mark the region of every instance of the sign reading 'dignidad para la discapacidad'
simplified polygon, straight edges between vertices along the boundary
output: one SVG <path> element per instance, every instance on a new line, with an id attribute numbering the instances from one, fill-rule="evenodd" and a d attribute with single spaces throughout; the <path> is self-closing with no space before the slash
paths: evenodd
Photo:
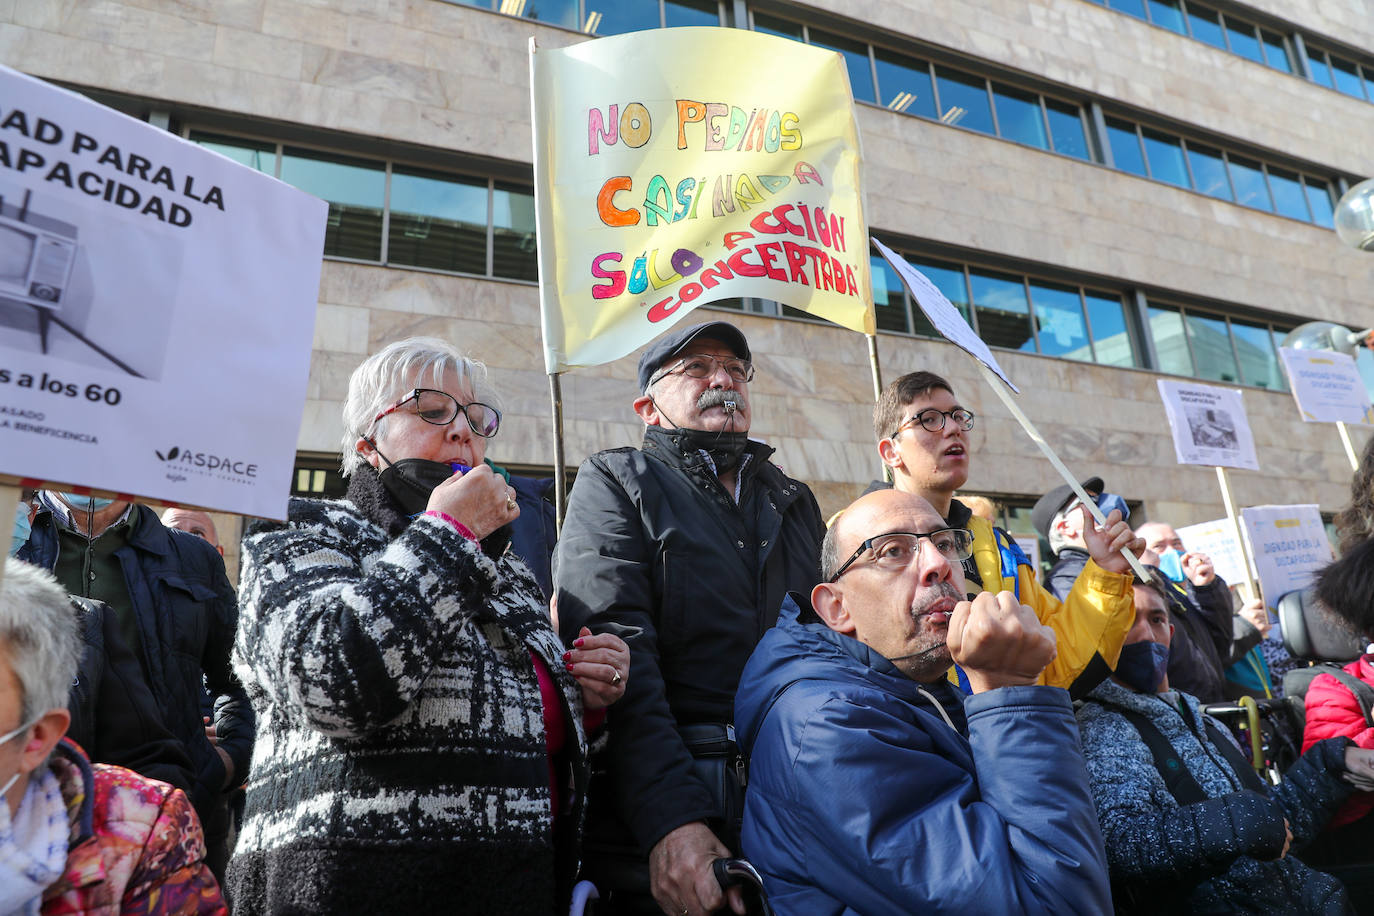
<path id="1" fill-rule="evenodd" d="M 0 67 L 0 471 L 0 475 L 265 517 L 283 518 L 306 390 L 327 210 L 326 203 L 179 137 L 34 78 Z"/>

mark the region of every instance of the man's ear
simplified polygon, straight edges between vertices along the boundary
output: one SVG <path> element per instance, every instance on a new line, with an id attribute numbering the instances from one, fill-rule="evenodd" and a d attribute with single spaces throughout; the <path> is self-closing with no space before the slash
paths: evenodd
<path id="1" fill-rule="evenodd" d="M 883 438 L 877 444 L 877 448 L 883 462 L 889 467 L 896 469 L 904 468 L 904 464 L 898 448 L 893 438 Z"/>
<path id="2" fill-rule="evenodd" d="M 365 437 L 360 437 L 355 444 L 355 451 L 361 455 L 364 461 L 376 468 L 379 463 L 379 458 L 374 445 L 372 441 Z"/>
<path id="3" fill-rule="evenodd" d="M 642 395 L 634 400 L 632 406 L 636 413 L 647 426 L 660 426 L 664 425 L 653 398 L 648 395 Z"/>
<path id="4" fill-rule="evenodd" d="M 828 628 L 846 635 L 853 635 L 856 631 L 855 622 L 845 607 L 842 598 L 842 587 L 837 583 L 819 583 L 813 589 L 811 595 L 812 607 Z"/>

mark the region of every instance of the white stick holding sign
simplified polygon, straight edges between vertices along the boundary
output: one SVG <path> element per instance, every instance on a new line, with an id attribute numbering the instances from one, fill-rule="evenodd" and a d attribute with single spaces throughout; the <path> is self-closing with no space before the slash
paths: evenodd
<path id="1" fill-rule="evenodd" d="M 903 279 L 917 304 L 943 336 L 974 358 L 986 381 L 1100 526 L 1106 526 L 1106 520 L 1095 500 L 1084 491 L 1078 477 L 1069 470 L 1030 420 L 1021 410 L 1007 388 L 1020 392 L 998 364 L 985 343 L 977 335 L 954 306 L 934 284 L 897 254 L 874 238 L 872 243 Z M 1138 558 L 1127 549 L 1122 549 L 1121 553 L 1137 576 L 1143 579 L 1148 576 Z"/>
<path id="2" fill-rule="evenodd" d="M 1224 505 L 1230 522 L 1235 532 L 1236 540 L 1241 546 L 1242 554 L 1245 555 L 1245 542 L 1242 531 L 1239 517 L 1236 511 L 1225 468 L 1217 466 L 1216 471 Z M 1255 579 L 1249 572 L 1251 564 L 1249 556 L 1245 556 L 1245 565 L 1246 575 L 1242 581 L 1235 584 L 1242 586 L 1242 595 L 1247 600 L 1260 594 Z"/>
<path id="3" fill-rule="evenodd" d="M 1308 587 L 1316 573 L 1332 561 L 1333 552 L 1317 505 L 1300 505 L 1280 506 L 1268 505 L 1243 508 L 1242 516 L 1254 555 L 1256 568 L 1267 608 L 1274 612 L 1278 600 L 1284 593 Z"/>
<path id="4" fill-rule="evenodd" d="M 1336 351 L 1300 349 L 1281 346 L 1280 353 L 1297 407 L 1304 422 L 1335 422 L 1353 471 L 1358 469 L 1358 459 L 1345 424 L 1374 425 L 1374 409 L 1353 357 Z"/>
<path id="5" fill-rule="evenodd" d="M 136 497 L 284 519 L 307 386 L 327 210 L 326 203 L 172 134 L 14 70 L 0 67 L 0 94 L 6 110 L 0 134 L 0 309 L 0 475 L 31 485 L 86 486 L 127 500 Z"/>

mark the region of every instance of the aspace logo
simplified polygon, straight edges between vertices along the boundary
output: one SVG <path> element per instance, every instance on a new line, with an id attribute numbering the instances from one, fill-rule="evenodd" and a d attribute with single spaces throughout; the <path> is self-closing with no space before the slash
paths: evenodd
<path id="1" fill-rule="evenodd" d="M 165 451 L 154 450 L 158 459 L 169 465 L 168 472 L 175 471 L 217 476 L 228 479 L 251 480 L 256 478 L 258 471 L 258 464 L 220 454 L 195 451 L 175 445 Z"/>

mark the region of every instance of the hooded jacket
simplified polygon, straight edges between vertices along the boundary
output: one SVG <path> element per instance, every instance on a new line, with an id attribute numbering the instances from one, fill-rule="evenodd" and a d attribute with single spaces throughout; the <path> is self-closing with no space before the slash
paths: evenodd
<path id="1" fill-rule="evenodd" d="M 1342 736 L 1349 738 L 1362 748 L 1374 748 L 1374 729 L 1365 718 L 1358 702 L 1350 689 L 1329 675 L 1320 675 L 1313 679 L 1305 695 L 1305 721 L 1303 739 L 1303 751 L 1325 739 Z M 1339 827 L 1370 816 L 1374 809 L 1374 793 L 1361 792 L 1355 794 L 1331 821 L 1331 827 Z M 1365 655 L 1343 667 L 1347 673 L 1374 686 L 1374 655 Z"/>
<path id="2" fill-rule="evenodd" d="M 1278 786 L 1261 792 L 1243 787 L 1236 773 L 1215 748 L 1205 730 L 1198 701 L 1187 693 L 1141 694 L 1108 680 L 1093 691 L 1078 711 L 1091 788 L 1106 843 L 1108 861 L 1119 898 L 1152 901 L 1151 910 L 1183 907 L 1194 913 L 1345 913 L 1348 900 L 1339 880 L 1305 866 L 1294 854 L 1278 858 L 1285 840 L 1285 819 L 1293 835 L 1292 852 L 1297 852 L 1313 838 L 1352 790 L 1339 777 L 1344 771 L 1345 738 L 1321 742 L 1303 754 Z M 1159 729 L 1208 799 L 1182 807 L 1167 788 L 1141 735 L 1122 713 L 1123 709 L 1139 712 Z"/>
<path id="3" fill-rule="evenodd" d="M 744 852 L 763 875 L 770 901 L 778 913 L 910 914 L 1105 913 L 1112 909 L 1105 862 L 1068 694 L 1061 689 L 1038 686 L 1000 688 L 965 698 L 950 682 L 916 683 L 868 646 L 817 623 L 801 624 L 799 597 L 790 595 L 777 626 L 764 636 L 742 675 L 736 702 L 736 724 L 742 747 L 751 755 L 743 837 Z"/>

